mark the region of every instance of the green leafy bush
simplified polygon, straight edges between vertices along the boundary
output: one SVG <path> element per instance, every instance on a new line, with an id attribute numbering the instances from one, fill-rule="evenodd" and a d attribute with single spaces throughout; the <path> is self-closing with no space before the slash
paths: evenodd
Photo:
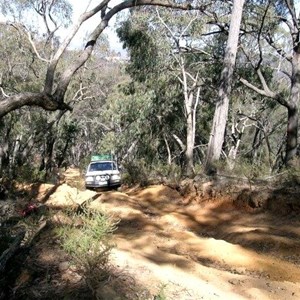
<path id="1" fill-rule="evenodd" d="M 89 288 L 94 292 L 98 285 L 106 279 L 108 275 L 108 265 L 109 253 L 113 246 L 112 239 L 112 234 L 116 228 L 116 223 L 109 217 L 101 212 L 85 208 L 82 213 L 70 215 L 72 221 L 72 225 L 65 225 L 56 229 L 56 233 L 60 239 L 62 247 L 69 255 L 73 262 L 82 273 Z"/>
<path id="2" fill-rule="evenodd" d="M 17 170 L 15 170 L 15 174 L 17 174 L 13 177 L 19 182 L 44 182 L 45 178 L 45 171 L 39 171 L 37 167 L 35 167 L 29 164 L 24 164 L 23 166 L 19 166 Z"/>
<path id="3" fill-rule="evenodd" d="M 154 296 L 154 300 L 167 300 L 167 298 L 165 292 L 167 285 L 165 284 L 161 284 L 161 286 L 159 288 L 158 294 Z"/>
<path id="4" fill-rule="evenodd" d="M 152 177 L 157 178 L 166 178 L 170 181 L 176 183 L 178 183 L 180 180 L 182 175 L 182 171 L 179 165 L 174 164 L 176 163 L 168 164 L 163 164 L 162 163 L 154 165 L 152 175 Z"/>
<path id="5" fill-rule="evenodd" d="M 222 161 L 214 162 L 219 174 L 220 173 L 240 177 L 245 177 L 250 180 L 255 180 L 253 179 L 261 178 L 267 175 L 269 175 L 270 171 L 270 169 L 266 164 L 262 162 L 259 164 L 252 163 L 244 159 L 237 159 L 234 163 L 233 167 L 229 165 L 227 161 Z"/>
<path id="6" fill-rule="evenodd" d="M 142 186 L 147 186 L 149 182 L 149 175 L 150 171 L 149 168 L 146 163 L 143 159 L 139 159 L 141 160 L 134 160 L 123 164 L 124 169 L 125 171 L 122 177 L 122 181 L 123 183 L 128 185 L 139 184 Z"/>

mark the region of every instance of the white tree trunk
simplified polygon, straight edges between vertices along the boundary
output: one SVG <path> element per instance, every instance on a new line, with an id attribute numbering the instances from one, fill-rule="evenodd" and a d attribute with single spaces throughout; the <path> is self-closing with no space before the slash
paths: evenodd
<path id="1" fill-rule="evenodd" d="M 190 93 L 185 101 L 187 115 L 186 116 L 186 123 L 187 127 L 186 132 L 186 141 L 185 162 L 185 171 L 186 175 L 190 176 L 193 172 L 194 162 L 193 157 L 194 141 L 195 137 L 194 134 L 193 113 L 193 106 L 192 108 L 193 100 L 193 95 L 194 94 Z"/>
<path id="2" fill-rule="evenodd" d="M 163 136 L 164 138 L 164 140 L 166 147 L 168 155 L 167 164 L 170 165 L 171 165 L 172 161 L 171 152 L 169 145 L 169 144 L 165 135 Z"/>
<path id="3" fill-rule="evenodd" d="M 188 176 L 192 175 L 194 171 L 194 151 L 195 137 L 196 119 L 197 109 L 199 102 L 200 92 L 200 88 L 196 87 L 198 82 L 198 74 L 194 77 L 187 73 L 185 68 L 185 64 L 184 59 L 181 58 L 181 66 L 182 78 L 181 82 L 183 87 L 184 99 L 185 114 L 186 122 L 186 146 L 184 152 L 185 162 L 184 173 Z M 188 86 L 188 82 L 187 75 L 193 81 L 191 87 Z"/>
<path id="4" fill-rule="evenodd" d="M 206 171 L 209 171 L 213 162 L 219 160 L 224 140 L 224 136 L 227 120 L 229 104 L 229 97 L 231 90 L 232 77 L 235 63 L 238 44 L 239 34 L 242 15 L 243 10 L 244 0 L 234 0 L 233 3 L 229 32 L 225 54 L 223 69 L 221 75 L 217 101 L 214 115 L 212 128 L 209 141 L 206 162 Z"/>

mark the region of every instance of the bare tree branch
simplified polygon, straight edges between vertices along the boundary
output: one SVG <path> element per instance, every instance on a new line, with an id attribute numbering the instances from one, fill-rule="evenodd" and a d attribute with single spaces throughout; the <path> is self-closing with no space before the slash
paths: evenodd
<path id="1" fill-rule="evenodd" d="M 63 98 L 69 83 L 72 77 L 75 73 L 87 60 L 91 54 L 97 39 L 103 31 L 108 25 L 108 23 L 113 16 L 124 9 L 146 5 L 153 6 L 169 7 L 175 9 L 187 10 L 196 9 L 202 10 L 204 8 L 196 6 L 194 7 L 187 3 L 178 3 L 168 0 L 129 0 L 122 2 L 114 7 L 109 11 L 107 13 L 99 24 L 90 35 L 87 43 L 85 49 L 77 60 L 63 73 L 60 81 L 54 95 L 57 101 L 61 101 Z M 45 88 L 45 92 L 50 92 L 50 87 L 52 90 L 53 81 L 53 77 L 57 62 L 48 68 L 51 71 L 47 73 Z M 102 2 L 102 6 L 99 5 L 94 9 L 92 14 L 91 11 L 84 14 L 79 18 L 82 19 L 85 15 L 94 15 L 95 13 L 100 11 L 102 7 L 106 5 L 109 1 L 106 0 Z"/>
<path id="2" fill-rule="evenodd" d="M 179 137 L 175 134 L 171 135 L 173 136 L 175 140 L 178 144 L 180 147 L 183 153 L 185 151 L 186 147 Z"/>
<path id="3" fill-rule="evenodd" d="M 104 0 L 98 5 L 93 9 L 89 11 L 84 13 L 80 16 L 78 21 L 73 26 L 73 27 L 63 42 L 58 49 L 51 62 L 49 66 L 47 71 L 44 89 L 44 93 L 51 94 L 53 85 L 54 75 L 58 62 L 67 47 L 83 23 L 90 18 L 100 11 L 110 0 Z M 88 56 L 85 61 L 86 61 L 89 56 Z M 77 70 L 81 65 L 76 69 Z"/>
<path id="4" fill-rule="evenodd" d="M 261 72 L 257 72 L 261 74 L 260 75 L 258 74 L 262 83 L 263 87 L 263 89 L 261 89 L 250 83 L 250 82 L 243 78 L 240 78 L 240 80 L 243 84 L 257 93 L 261 95 L 275 100 L 285 107 L 288 107 L 289 104 L 288 103 L 281 95 L 273 92 L 269 89 Z"/>
<path id="5" fill-rule="evenodd" d="M 274 99 L 275 99 L 275 94 L 273 93 L 269 94 L 268 92 L 264 90 L 259 88 L 252 84 L 250 82 L 243 78 L 240 78 L 240 81 L 249 88 L 261 95 L 267 97 Z"/>
<path id="6" fill-rule="evenodd" d="M 261 36 L 263 30 L 264 24 L 267 14 L 268 10 L 270 6 L 270 1 L 269 1 L 266 8 L 265 8 L 263 16 L 258 33 L 257 38 L 257 40 L 259 48 L 259 61 L 256 67 L 258 69 L 259 69 L 261 64 L 263 60 L 262 55 Z"/>
<path id="7" fill-rule="evenodd" d="M 103 31 L 108 25 L 108 23 L 113 16 L 124 9 L 146 5 L 167 7 L 175 9 L 188 10 L 197 9 L 204 10 L 205 6 L 194 6 L 190 3 L 184 2 L 179 3 L 168 0 L 128 0 L 122 2 L 106 12 L 103 9 L 111 0 L 104 0 L 92 9 L 83 13 L 72 27 L 69 33 L 56 52 L 48 66 L 46 74 L 46 78 L 44 83 L 43 92 L 39 93 L 30 93 L 26 92 L 0 99 L 0 117 L 2 117 L 11 111 L 25 105 L 32 106 L 39 106 L 47 110 L 71 110 L 70 106 L 64 102 L 64 98 L 66 91 L 73 76 L 79 68 L 81 68 L 91 55 L 97 40 Z M 99 24 L 90 35 L 85 47 L 77 59 L 70 65 L 67 68 L 58 79 L 56 90 L 54 92 L 53 90 L 55 74 L 58 63 L 66 49 L 83 23 L 90 18 L 101 11 L 102 11 L 103 17 Z"/>
<path id="8" fill-rule="evenodd" d="M 288 8 L 290 15 L 291 15 L 293 24 L 295 29 L 298 31 L 300 30 L 299 27 L 299 22 L 297 18 L 296 13 L 294 1 L 289 0 L 285 0 L 285 2 Z"/>

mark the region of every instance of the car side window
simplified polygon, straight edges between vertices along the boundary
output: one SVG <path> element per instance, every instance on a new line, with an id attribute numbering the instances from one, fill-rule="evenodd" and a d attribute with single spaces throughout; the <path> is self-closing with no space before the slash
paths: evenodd
<path id="1" fill-rule="evenodd" d="M 89 171 L 96 171 L 97 169 L 97 168 L 96 164 L 91 164 L 89 168 Z"/>

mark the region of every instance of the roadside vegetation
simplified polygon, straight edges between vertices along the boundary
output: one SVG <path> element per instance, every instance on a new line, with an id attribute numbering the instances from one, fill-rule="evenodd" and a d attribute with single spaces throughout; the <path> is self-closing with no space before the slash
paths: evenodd
<path id="1" fill-rule="evenodd" d="M 227 3 L 223 1 L 203 1 L 186 11 L 185 3 L 178 4 L 176 9 L 148 6 L 130 10 L 130 14 L 119 14 L 118 22 L 114 26 L 127 53 L 126 59 L 109 48 L 109 42 L 104 33 L 100 35 L 95 45 L 88 42 L 85 50 L 63 47 L 63 38 L 55 36 L 60 24 L 68 28 L 73 21 L 71 4 L 66 1 L 54 1 L 52 6 L 39 6 L 40 1 L 15 1 L 1 8 L 8 22 L 0 24 L 2 29 L 0 54 L 2 58 L 1 71 L 1 112 L 0 170 L 3 182 L 5 178 L 22 180 L 55 181 L 60 170 L 73 165 L 85 169 L 93 153 L 112 153 L 117 157 L 119 163 L 129 175 L 136 171 L 150 173 L 154 170 L 164 170 L 163 175 L 173 176 L 173 169 L 180 176 L 193 177 L 203 172 L 209 175 L 216 173 L 220 170 L 233 173 L 242 165 L 259 170 L 260 175 L 271 176 L 281 172 L 286 168 L 297 168 L 298 152 L 298 112 L 299 88 L 296 59 L 299 55 L 296 37 L 299 32 L 296 5 L 287 1 L 263 1 L 259 4 L 255 1 Z M 63 95 L 57 108 L 40 105 L 37 99 L 35 105 L 26 102 L 6 107 L 7 103 L 17 101 L 17 96 L 26 98 L 26 92 L 41 96 L 36 90 L 50 90 L 53 98 Z M 18 11 L 35 12 L 42 17 L 39 34 L 35 30 L 38 25 L 26 26 L 26 20 Z M 230 47 L 231 36 L 240 33 L 236 59 L 228 65 L 224 63 Z M 89 50 L 88 59 L 76 72 L 68 74 L 66 70 L 76 56 Z M 110 10 L 104 6 L 102 18 L 108 17 Z M 216 140 L 212 139 L 216 130 L 224 133 Z M 227 124 L 216 123 L 218 113 Z M 237 26 L 237 31 L 229 33 L 229 25 Z M 241 24 L 235 24 L 238 14 L 242 15 Z M 65 55 L 53 58 L 61 50 Z M 49 67 L 45 61 L 51 61 Z M 16 50 L 14 45 L 21 45 Z"/>
<path id="2" fill-rule="evenodd" d="M 97 288 L 107 280 L 109 276 L 109 257 L 110 251 L 113 247 L 112 234 L 116 227 L 116 223 L 105 214 L 85 207 L 80 213 L 69 212 L 66 216 L 68 219 L 68 224 L 62 224 L 55 228 L 55 232 L 59 238 L 62 248 L 69 256 L 71 261 L 79 272 L 83 277 L 93 296 L 95 297 L 96 295 Z"/>
<path id="3" fill-rule="evenodd" d="M 113 248 L 113 233 L 117 227 L 117 222 L 104 213 L 79 205 L 70 212 L 62 211 L 66 222 L 54 224 L 47 208 L 42 208 L 52 193 L 64 184 L 75 188 L 78 195 L 85 190 L 83 179 L 86 168 L 93 154 L 110 154 L 116 159 L 122 171 L 122 186 L 120 191 L 162 184 L 179 192 L 185 203 L 201 203 L 201 196 L 214 199 L 229 179 L 244 196 L 239 198 L 253 209 L 264 211 L 270 208 L 270 199 L 285 190 L 287 201 L 278 208 L 289 214 L 297 214 L 299 205 L 295 197 L 300 180 L 299 112 L 300 90 L 300 13 L 296 1 L 286 0 L 183 1 L 135 0 L 122 1 L 116 5 L 110 1 L 92 1 L 77 21 L 73 18 L 72 0 L 13 0 L 0 3 L 0 103 L 0 235 L 6 243 L 1 248 L 15 244 L 8 256 L 14 256 L 20 248 L 28 250 L 46 226 L 55 227 L 53 234 L 59 241 L 58 248 L 71 259 L 93 295 L 97 298 L 97 285 L 109 279 L 109 255 Z M 110 47 L 109 37 L 104 31 L 109 25 L 116 31 L 125 51 L 122 55 Z M 84 29 L 87 20 L 97 20 L 87 31 L 81 47 L 70 46 L 80 28 Z M 33 187 L 37 188 L 49 183 L 52 190 L 40 201 L 27 191 Z M 65 172 L 71 169 L 81 170 L 76 178 L 66 179 Z M 268 188 L 268 196 L 258 198 L 263 186 Z M 155 299 L 165 299 L 163 284 Z M 3 255 L 3 270 L 11 258 Z M 118 19 L 112 24 L 114 15 Z M 5 279 L 0 286 L 5 287 Z"/>

